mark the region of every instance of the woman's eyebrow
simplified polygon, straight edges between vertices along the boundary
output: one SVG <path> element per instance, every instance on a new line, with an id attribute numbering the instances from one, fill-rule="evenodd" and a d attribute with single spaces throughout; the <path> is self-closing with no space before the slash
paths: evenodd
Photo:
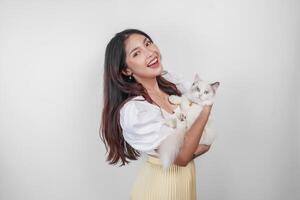
<path id="1" fill-rule="evenodd" d="M 130 51 L 129 55 L 134 51 L 140 47 L 136 47 Z M 143 41 L 143 43 L 145 43 L 147 39 L 147 37 L 145 37 Z"/>

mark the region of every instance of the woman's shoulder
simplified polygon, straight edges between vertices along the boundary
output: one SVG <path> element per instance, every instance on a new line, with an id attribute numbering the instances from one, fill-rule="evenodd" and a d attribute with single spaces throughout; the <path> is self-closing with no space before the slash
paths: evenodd
<path id="1" fill-rule="evenodd" d="M 120 110 L 121 113 L 134 112 L 132 113 L 145 112 L 153 112 L 157 113 L 158 110 L 159 112 L 159 108 L 156 108 L 156 106 L 150 103 L 141 95 L 133 97 L 132 98 L 126 101 L 123 105 Z"/>
<path id="2" fill-rule="evenodd" d="M 158 127 L 162 122 L 162 115 L 159 108 L 152 104 L 148 102 L 141 96 L 137 96 L 129 100 L 121 107 L 120 112 L 120 123 L 123 129 L 123 130 L 127 131 L 144 130 L 145 126 L 149 128 L 149 126 L 155 124 L 154 128 L 155 127 Z"/>
<path id="3" fill-rule="evenodd" d="M 121 109 L 124 109 L 128 107 L 136 107 L 136 105 L 146 105 L 146 101 L 147 102 L 143 96 L 141 95 L 133 97 L 132 97 L 126 100 L 125 101 L 122 106 Z"/>

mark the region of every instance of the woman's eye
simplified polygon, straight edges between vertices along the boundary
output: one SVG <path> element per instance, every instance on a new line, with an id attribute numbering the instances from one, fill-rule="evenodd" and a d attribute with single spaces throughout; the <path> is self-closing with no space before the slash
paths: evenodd
<path id="1" fill-rule="evenodd" d="M 152 42 L 151 41 L 147 41 L 146 44 L 146 46 L 149 46 L 147 44 L 151 44 Z"/>
<path id="2" fill-rule="evenodd" d="M 138 56 L 138 52 L 135 52 L 133 55 L 134 58 L 137 54 Z"/>

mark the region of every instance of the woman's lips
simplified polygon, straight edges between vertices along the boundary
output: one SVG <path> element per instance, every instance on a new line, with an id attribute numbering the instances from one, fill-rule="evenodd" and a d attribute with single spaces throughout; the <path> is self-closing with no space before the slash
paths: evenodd
<path id="1" fill-rule="evenodd" d="M 159 60 L 157 58 L 157 61 L 151 65 L 150 65 L 147 67 L 154 68 L 155 68 L 159 66 Z"/>

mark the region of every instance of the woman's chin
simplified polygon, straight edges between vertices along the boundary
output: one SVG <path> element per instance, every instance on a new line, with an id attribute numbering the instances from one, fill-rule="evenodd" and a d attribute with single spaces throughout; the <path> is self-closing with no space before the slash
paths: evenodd
<path id="1" fill-rule="evenodd" d="M 160 66 L 154 70 L 157 70 L 154 72 L 158 75 L 156 76 L 161 75 L 162 71 L 163 71 L 163 67 L 161 66 Z"/>

